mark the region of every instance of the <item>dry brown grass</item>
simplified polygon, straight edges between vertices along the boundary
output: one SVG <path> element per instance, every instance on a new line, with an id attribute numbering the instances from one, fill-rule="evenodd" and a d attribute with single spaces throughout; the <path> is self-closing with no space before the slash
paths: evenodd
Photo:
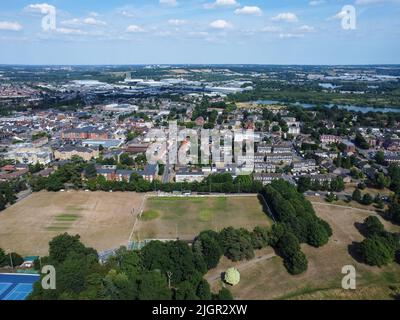
<path id="1" fill-rule="evenodd" d="M 45 192 L 35 193 L 0 213 L 0 247 L 18 252 L 25 255 L 48 254 L 48 243 L 54 236 L 66 232 L 73 235 L 79 234 L 83 243 L 100 251 L 113 248 L 122 245 L 127 245 L 129 236 L 133 226 L 135 218 L 132 214 L 132 209 L 135 208 L 135 216 L 144 196 L 144 194 L 116 192 L 112 193 L 102 192 L 85 192 L 65 192 L 51 193 Z"/>

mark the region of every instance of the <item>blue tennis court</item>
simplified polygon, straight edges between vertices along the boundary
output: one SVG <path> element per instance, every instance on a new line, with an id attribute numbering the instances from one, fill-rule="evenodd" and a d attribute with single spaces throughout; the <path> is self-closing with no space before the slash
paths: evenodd
<path id="1" fill-rule="evenodd" d="M 40 279 L 40 275 L 22 274 L 0 274 L 0 300 L 25 300 L 28 295 L 32 292 L 33 288 L 33 284 Z"/>
<path id="2" fill-rule="evenodd" d="M 0 296 L 12 286 L 12 283 L 0 283 Z"/>

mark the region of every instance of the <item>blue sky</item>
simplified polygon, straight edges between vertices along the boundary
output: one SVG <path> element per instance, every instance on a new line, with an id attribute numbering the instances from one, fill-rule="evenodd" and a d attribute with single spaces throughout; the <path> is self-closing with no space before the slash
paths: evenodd
<path id="1" fill-rule="evenodd" d="M 43 2 L 20 0 L 0 0 L 0 64 L 183 64 L 190 63 L 209 64 L 213 63 L 258 64 L 400 64 L 400 0 L 186 0 L 58 0 Z M 342 28 L 343 9 L 344 5 L 353 5 L 356 13 L 356 29 L 346 30 Z M 42 30 L 42 19 L 52 10 L 56 11 L 56 26 L 48 30 Z"/>

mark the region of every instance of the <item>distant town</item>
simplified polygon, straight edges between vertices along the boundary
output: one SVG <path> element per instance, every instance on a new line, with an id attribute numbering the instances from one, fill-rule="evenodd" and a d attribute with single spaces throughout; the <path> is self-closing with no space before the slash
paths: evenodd
<path id="1" fill-rule="evenodd" d="M 400 174 L 400 66 L 387 66 L 142 65 L 138 66 L 0 66 L 0 248 L 0 264 L 6 271 L 39 272 L 42 261 L 48 261 L 60 268 L 65 268 L 70 258 L 83 275 L 81 285 L 76 287 L 73 280 L 53 293 L 38 286 L 18 296 L 10 286 L 0 298 L 57 299 L 201 299 L 206 300 L 298 298 L 311 299 L 329 298 L 359 299 L 399 297 L 399 272 Z M 337 280 L 342 266 L 355 265 L 365 284 L 363 296 L 348 293 Z M 171 124 L 182 133 L 175 141 L 176 148 L 169 143 L 161 144 L 154 132 L 167 136 L 171 134 Z M 119 276 L 136 290 L 115 292 L 114 284 Z M 262 265 L 263 270 L 273 270 L 282 281 L 273 281 L 266 275 L 255 276 Z M 370 270 L 390 273 L 390 277 L 376 279 L 368 276 Z M 286 287 L 279 285 L 292 275 L 302 275 Z M 185 163 L 171 162 L 171 156 L 188 156 Z M 83 280 L 95 275 L 103 279 L 95 285 Z M 202 139 L 202 132 L 221 134 L 215 139 Z M 92 255 L 96 256 L 96 268 L 86 266 Z M 300 292 L 303 279 L 313 287 Z M 60 248 L 72 248 L 60 257 L 56 254 Z M 200 145 L 205 154 L 193 153 Z M 321 291 L 329 280 L 333 287 Z M 321 269 L 321 277 L 309 270 Z M 331 264 L 325 263 L 333 257 L 338 259 Z M 234 132 L 233 139 L 227 139 L 229 132 Z"/>
<path id="2" fill-rule="evenodd" d="M 160 66 L 142 66 L 135 71 L 113 72 L 100 67 L 92 77 L 109 78 L 113 81 L 85 80 L 44 80 L 54 77 L 58 70 L 72 78 L 90 76 L 84 74 L 86 68 L 64 67 L 29 68 L 17 67 L 0 68 L 0 95 L 3 115 L 0 119 L 2 160 L 0 180 L 12 183 L 31 180 L 27 176 L 49 177 L 61 167 L 77 159 L 94 164 L 97 176 L 102 176 L 108 181 L 128 181 L 134 172 L 149 182 L 158 180 L 164 183 L 183 182 L 200 182 L 213 173 L 230 173 L 234 179 L 238 174 L 252 174 L 255 180 L 265 185 L 274 180 L 282 178 L 295 184 L 302 176 L 322 185 L 338 178 L 348 183 L 363 177 L 372 182 L 378 173 L 387 175 L 387 165 L 400 162 L 399 116 L 396 112 L 384 113 L 381 120 L 373 118 L 383 109 L 378 108 L 365 114 L 362 106 L 335 106 L 331 104 L 327 110 L 307 104 L 260 100 L 243 102 L 243 96 L 262 89 L 263 81 L 283 77 L 275 72 L 256 72 L 245 68 L 211 67 L 191 68 Z M 153 141 L 147 134 L 155 128 L 168 132 L 168 121 L 177 121 L 179 128 L 231 130 L 254 130 L 255 153 L 253 167 L 232 164 L 226 168 L 225 164 L 173 166 L 147 164 L 144 155 Z M 284 73 L 292 74 L 297 87 L 308 87 L 317 82 L 321 93 L 363 95 L 363 89 L 341 90 L 351 82 L 374 91 L 386 86 L 398 84 L 400 76 L 396 75 L 396 68 L 374 73 L 369 69 L 363 70 L 336 68 L 309 71 L 286 68 Z M 150 75 L 145 77 L 135 77 L 136 73 Z M 212 81 L 213 77 L 222 79 Z"/>

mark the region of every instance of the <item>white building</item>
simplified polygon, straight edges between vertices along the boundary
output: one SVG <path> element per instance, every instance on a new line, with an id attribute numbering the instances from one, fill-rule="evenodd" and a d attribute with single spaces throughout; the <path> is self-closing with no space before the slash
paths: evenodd
<path id="1" fill-rule="evenodd" d="M 13 160 L 20 163 L 27 164 L 34 164 L 39 163 L 45 165 L 51 162 L 53 158 L 53 154 L 51 148 L 47 147 L 35 147 L 30 144 L 20 144 L 15 146 L 6 154 L 5 158 Z"/>

